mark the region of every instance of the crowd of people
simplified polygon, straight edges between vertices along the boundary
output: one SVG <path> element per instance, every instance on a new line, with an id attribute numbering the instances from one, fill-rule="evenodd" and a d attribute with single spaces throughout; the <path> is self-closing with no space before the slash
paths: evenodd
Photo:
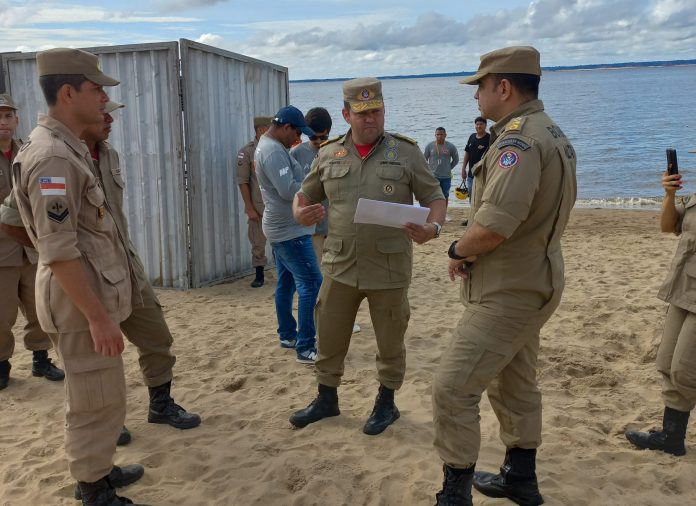
<path id="1" fill-rule="evenodd" d="M 150 394 L 148 421 L 189 430 L 202 421 L 172 399 L 173 340 L 163 313 L 129 236 L 123 205 L 124 180 L 117 153 L 107 140 L 120 105 L 110 100 L 104 88 L 120 84 L 100 70 L 97 57 L 81 50 L 60 48 L 37 53 L 39 82 L 48 107 L 23 146 L 12 137 L 18 125 L 17 106 L 9 95 L 0 95 L 0 188 L 3 192 L 0 279 L 4 294 L 0 350 L 0 389 L 9 387 L 14 338 L 11 331 L 19 307 L 26 317 L 25 346 L 34 353 L 32 374 L 65 383 L 66 455 L 71 476 L 78 482 L 74 494 L 85 505 L 114 506 L 133 504 L 114 490 L 137 481 L 145 473 L 142 465 L 114 466 L 115 447 L 131 440 L 125 425 L 126 391 L 122 357 L 124 334 L 138 349 L 142 373 Z M 238 151 L 236 175 L 248 221 L 256 288 L 265 285 L 266 241 L 270 243 L 276 267 L 275 308 L 279 347 L 295 350 L 297 362 L 315 366 L 317 396 L 288 419 L 297 429 L 340 414 L 338 393 L 358 309 L 366 298 L 377 344 L 375 404 L 362 429 L 366 435 L 377 436 L 400 419 L 395 396 L 404 381 L 413 245 L 438 239 L 445 220 L 452 173 L 460 158 L 442 126 L 423 152 L 410 137 L 385 131 L 385 101 L 379 79 L 359 78 L 343 82 L 342 115 L 349 128 L 345 134 L 329 139 L 333 121 L 325 108 L 317 107 L 304 114 L 292 105 L 254 119 L 255 138 Z M 460 83 L 473 85 L 481 114 L 464 150 L 462 177 L 467 183 L 472 206 L 465 232 L 447 249 L 449 278 L 461 281 L 462 315 L 444 351 L 432 385 L 434 445 L 443 463 L 443 486 L 434 499 L 439 506 L 472 505 L 472 488 L 489 497 L 505 497 L 522 506 L 543 504 L 536 477 L 536 451 L 541 443 L 542 405 L 536 378 L 540 331 L 559 305 L 565 284 L 561 239 L 576 198 L 576 157 L 571 141 L 545 112 L 538 93 L 541 76 L 540 55 L 532 46 L 503 48 L 483 55 L 477 72 Z M 683 235 L 671 272 L 659 296 L 670 304 L 657 362 L 662 378 L 665 409 L 662 431 L 625 433 L 635 446 L 683 455 L 687 421 L 696 401 L 693 263 L 694 201 L 679 202 L 674 198 L 682 177 L 665 174 L 661 230 Z M 497 417 L 506 454 L 498 474 L 475 470 L 480 446 L 479 403 L 485 390 Z M 425 224 L 407 223 L 401 228 L 354 222 L 360 198 L 428 208 Z M 59 369 L 47 356 L 52 346 L 65 369 Z M 297 319 L 292 312 L 295 291 L 298 295 Z M 495 122 L 486 134 L 486 120 Z"/>

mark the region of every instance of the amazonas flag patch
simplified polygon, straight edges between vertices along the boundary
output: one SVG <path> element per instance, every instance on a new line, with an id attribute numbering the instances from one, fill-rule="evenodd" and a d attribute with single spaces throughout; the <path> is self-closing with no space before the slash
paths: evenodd
<path id="1" fill-rule="evenodd" d="M 66 186 L 65 177 L 40 177 L 39 181 L 41 193 L 42 196 L 66 196 Z"/>

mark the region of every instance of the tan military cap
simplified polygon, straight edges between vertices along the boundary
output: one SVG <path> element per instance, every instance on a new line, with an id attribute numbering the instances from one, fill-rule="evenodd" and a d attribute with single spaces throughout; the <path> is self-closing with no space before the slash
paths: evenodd
<path id="1" fill-rule="evenodd" d="M 493 73 L 502 74 L 506 73 L 511 74 L 528 74 L 541 76 L 540 55 L 536 49 L 530 46 L 513 46 L 492 51 L 480 57 L 480 66 L 476 73 L 459 81 L 462 84 L 477 84 L 485 75 Z"/>
<path id="2" fill-rule="evenodd" d="M 271 125 L 273 118 L 274 117 L 268 116 L 256 116 L 253 120 L 253 124 L 254 128 L 267 127 Z"/>
<path id="3" fill-rule="evenodd" d="M 100 63 L 97 56 L 88 52 L 77 49 L 63 48 L 56 48 L 37 53 L 38 73 L 39 77 L 49 75 L 63 74 L 70 75 L 82 75 L 90 81 L 101 86 L 114 86 L 119 84 L 119 81 L 110 77 L 105 75 L 101 70 Z"/>
<path id="4" fill-rule="evenodd" d="M 18 108 L 15 104 L 12 98 L 9 94 L 0 94 L 0 107 L 9 108 L 14 110 L 18 110 Z"/>
<path id="5" fill-rule="evenodd" d="M 105 108 L 105 113 L 111 113 L 116 110 L 125 107 L 125 105 L 114 101 L 110 101 L 106 103 Z"/>
<path id="6" fill-rule="evenodd" d="M 384 107 L 382 92 L 382 85 L 380 81 L 374 78 L 358 78 L 344 82 L 343 87 L 343 93 L 344 101 L 349 104 L 353 112 L 360 112 L 369 110 L 380 109 Z"/>

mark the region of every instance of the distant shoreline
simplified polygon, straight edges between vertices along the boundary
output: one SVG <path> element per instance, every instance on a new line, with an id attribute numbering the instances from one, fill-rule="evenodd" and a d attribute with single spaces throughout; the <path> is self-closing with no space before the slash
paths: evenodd
<path id="1" fill-rule="evenodd" d="M 597 64 L 593 64 L 570 66 L 559 66 L 543 67 L 542 69 L 547 72 L 572 71 L 607 70 L 618 70 L 628 68 L 638 68 L 645 67 L 649 68 L 660 67 L 685 66 L 696 65 L 696 59 L 688 60 L 655 61 L 641 62 L 632 62 Z M 463 77 L 475 74 L 473 71 L 463 71 L 459 72 L 417 74 L 407 75 L 377 76 L 381 80 L 395 79 L 410 79 L 429 78 L 452 77 Z M 350 77 L 341 77 L 339 78 L 313 79 L 307 79 L 289 80 L 290 83 L 310 83 L 344 81 L 352 78 Z"/>

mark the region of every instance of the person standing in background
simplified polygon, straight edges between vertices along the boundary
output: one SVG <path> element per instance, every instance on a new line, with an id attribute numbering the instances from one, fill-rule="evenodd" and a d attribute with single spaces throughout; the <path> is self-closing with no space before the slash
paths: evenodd
<path id="1" fill-rule="evenodd" d="M 462 180 L 465 180 L 468 190 L 470 203 L 472 202 L 473 190 L 473 184 L 474 180 L 472 172 L 473 166 L 481 160 L 489 146 L 490 138 L 490 134 L 486 132 L 487 120 L 480 116 L 475 119 L 475 132 L 469 136 L 467 143 L 464 150 L 465 151 L 462 168 Z M 462 224 L 464 226 L 468 225 L 468 220 L 464 220 Z"/>
<path id="2" fill-rule="evenodd" d="M 424 151 L 424 156 L 430 169 L 439 182 L 448 206 L 452 177 L 452 171 L 457 165 L 459 161 L 459 155 L 455 146 L 446 140 L 447 135 L 444 127 L 437 127 L 435 133 L 435 141 L 430 142 L 426 147 Z M 446 221 L 450 221 L 449 216 L 446 216 Z"/>
<path id="3" fill-rule="evenodd" d="M 239 150 L 237 157 L 237 181 L 244 204 L 248 220 L 248 236 L 252 251 L 252 266 L 255 270 L 255 277 L 250 286 L 256 288 L 263 286 L 264 282 L 264 267 L 268 264 L 265 252 L 266 246 L 266 238 L 262 229 L 262 218 L 264 210 L 264 205 L 254 167 L 254 153 L 260 137 L 267 131 L 271 123 L 271 117 L 259 116 L 254 118 L 255 138 Z"/>

